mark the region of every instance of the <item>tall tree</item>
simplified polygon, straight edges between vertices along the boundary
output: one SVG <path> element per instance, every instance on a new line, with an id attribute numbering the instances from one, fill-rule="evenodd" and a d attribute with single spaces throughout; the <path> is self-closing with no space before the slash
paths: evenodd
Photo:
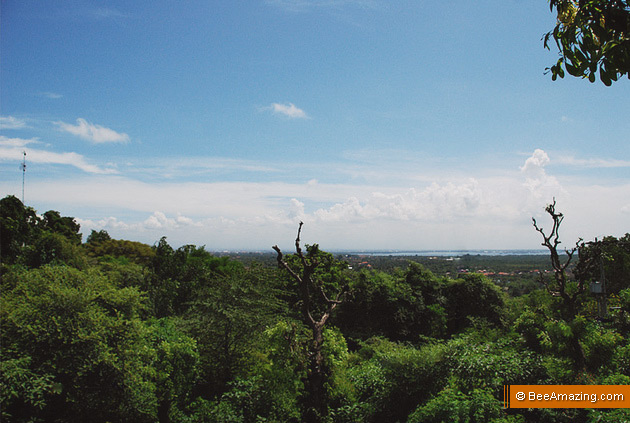
<path id="1" fill-rule="evenodd" d="M 286 270 L 297 284 L 301 307 L 302 318 L 304 322 L 312 331 L 312 338 L 309 347 L 309 359 L 306 384 L 307 396 L 305 403 L 305 412 L 304 421 L 310 423 L 322 422 L 327 414 L 326 385 L 326 372 L 324 366 L 324 357 L 322 351 L 324 339 L 324 328 L 336 307 L 343 302 L 348 287 L 336 281 L 327 284 L 321 272 L 322 268 L 329 273 L 337 273 L 340 269 L 332 259 L 332 255 L 321 252 L 317 244 L 307 246 L 307 254 L 305 255 L 300 244 L 300 236 L 303 222 L 300 222 L 295 243 L 297 263 L 289 263 L 293 260 L 285 260 L 283 254 L 277 245 L 272 247 L 277 253 L 277 262 L 279 267 Z M 327 291 L 327 287 L 329 291 L 335 290 L 333 298 Z"/>
<path id="2" fill-rule="evenodd" d="M 579 295 L 583 294 L 586 289 L 586 285 L 583 280 L 579 281 L 575 287 L 570 286 L 571 281 L 567 273 L 567 269 L 571 263 L 574 255 L 577 250 L 582 239 L 577 240 L 575 247 L 565 250 L 566 255 L 566 259 L 562 260 L 558 251 L 558 247 L 561 242 L 559 236 L 559 229 L 564 217 L 562 213 L 556 211 L 555 207 L 556 203 L 554 198 L 554 202 L 546 207 L 546 211 L 552 219 L 552 228 L 550 234 L 546 235 L 543 229 L 539 227 L 536 220 L 532 218 L 534 228 L 542 235 L 543 239 L 542 245 L 548 249 L 550 253 L 551 262 L 554 274 L 554 282 L 549 282 L 544 279 L 540 279 L 551 296 L 562 298 L 564 308 L 562 312 L 564 318 L 571 319 L 575 317 L 577 313 L 576 305 Z"/>
<path id="3" fill-rule="evenodd" d="M 547 69 L 551 71 L 553 81 L 558 77 L 563 78 L 566 70 L 572 76 L 587 78 L 594 83 L 598 71 L 600 80 L 608 86 L 626 74 L 630 80 L 630 0 L 550 0 L 550 10 L 556 9 L 557 21 L 555 28 L 544 36 L 544 45 L 548 50 L 552 37 L 557 46 L 560 56 L 556 64 Z"/>
<path id="4" fill-rule="evenodd" d="M 548 236 L 538 225 L 536 219 L 532 218 L 534 227 L 543 237 L 542 245 L 549 249 L 554 278 L 553 282 L 548 281 L 541 276 L 540 280 L 551 296 L 561 298 L 560 317 L 570 324 L 576 321 L 578 300 L 585 293 L 587 285 L 584 280 L 572 281 L 569 277 L 567 271 L 575 253 L 583 239 L 578 240 L 575 246 L 570 249 L 565 249 L 566 259 L 562 260 L 558 251 L 558 247 L 560 243 L 559 230 L 564 217 L 562 213 L 556 211 L 556 199 L 546 207 L 546 211 L 552 219 L 552 228 Z M 581 369 L 585 368 L 585 354 L 579 340 L 579 334 L 572 330 L 569 342 L 576 368 Z"/>

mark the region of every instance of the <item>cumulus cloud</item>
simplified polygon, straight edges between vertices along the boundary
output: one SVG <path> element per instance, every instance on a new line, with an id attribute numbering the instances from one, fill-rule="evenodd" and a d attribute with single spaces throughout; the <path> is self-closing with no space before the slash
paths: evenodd
<path id="1" fill-rule="evenodd" d="M 121 176 L 94 176 L 61 181 L 32 181 L 29 194 L 41 203 L 54 201 L 61 210 L 90 210 L 94 214 L 107 209 L 107 217 L 81 221 L 84 234 L 91 228 L 109 230 L 112 236 L 152 243 L 166 235 L 173 246 L 182 243 L 206 244 L 214 248 L 264 248 L 286 241 L 289 249 L 299 220 L 308 223 L 308 237 L 328 248 L 405 248 L 413 249 L 441 248 L 537 248 L 540 242 L 531 225 L 531 216 L 544 216 L 544 206 L 557 196 L 559 206 L 567 215 L 565 240 L 581 236 L 587 239 L 604 234 L 624 235 L 629 210 L 630 184 L 609 187 L 576 185 L 576 180 L 564 181 L 565 187 L 551 183 L 556 179 L 546 173 L 546 167 L 551 162 L 542 150 L 525 159 L 520 173 L 508 171 L 504 176 L 442 180 L 414 187 L 273 182 L 147 183 Z M 533 179 L 539 183 L 538 190 L 531 192 Z M 0 188 L 10 186 L 0 180 Z"/>
<path id="2" fill-rule="evenodd" d="M 520 169 L 526 179 L 524 185 L 529 192 L 530 199 L 534 204 L 538 204 L 541 200 L 548 201 L 552 198 L 564 193 L 563 189 L 557 178 L 546 173 L 545 168 L 551 161 L 547 153 L 541 149 L 536 149 Z"/>
<path id="3" fill-rule="evenodd" d="M 273 103 L 267 108 L 275 114 L 280 114 L 288 117 L 292 119 L 304 119 L 308 117 L 305 111 L 297 107 L 293 103 L 283 104 L 277 103 Z"/>
<path id="4" fill-rule="evenodd" d="M 539 176 L 544 174 L 544 167 L 548 165 L 550 161 L 549 157 L 545 151 L 540 149 L 536 149 L 530 157 L 526 160 L 524 165 L 520 168 L 523 173 L 535 176 Z"/>
<path id="5" fill-rule="evenodd" d="M 60 129 L 64 131 L 96 144 L 107 143 L 127 143 L 130 139 L 126 133 L 119 133 L 111 129 L 98 125 L 93 124 L 79 117 L 76 125 L 69 124 L 61 121 L 55 123 Z"/>
<path id="6" fill-rule="evenodd" d="M 0 129 L 21 129 L 26 127 L 26 123 L 24 120 L 11 116 L 0 116 Z"/>
<path id="7" fill-rule="evenodd" d="M 183 216 L 178 213 L 176 217 L 170 218 L 164 213 L 160 211 L 156 211 L 143 222 L 141 226 L 146 229 L 175 229 L 186 226 L 198 226 L 201 224 L 194 221 L 190 218 Z"/>
<path id="8" fill-rule="evenodd" d="M 296 221 L 301 221 L 305 220 L 306 215 L 305 210 L 305 204 L 294 198 L 292 198 L 290 202 L 289 213 L 289 219 Z"/>
<path id="9" fill-rule="evenodd" d="M 447 183 L 442 185 L 435 183 L 422 190 L 410 189 L 403 193 L 390 195 L 375 191 L 368 200 L 361 202 L 357 197 L 350 197 L 345 202 L 336 204 L 326 209 L 319 209 L 313 213 L 321 222 L 384 219 L 407 221 L 425 221 L 446 220 L 470 216 L 477 212 L 482 202 L 482 192 L 476 180 L 472 179 L 462 184 Z"/>
<path id="10" fill-rule="evenodd" d="M 149 215 L 145 220 L 133 223 L 122 221 L 115 217 L 111 216 L 96 220 L 75 218 L 85 232 L 90 229 L 100 230 L 101 229 L 116 231 L 154 231 L 158 230 L 163 231 L 170 231 L 190 227 L 199 227 L 204 225 L 202 220 L 196 221 L 179 213 L 174 217 L 170 217 L 166 214 L 160 211 L 156 211 Z"/>

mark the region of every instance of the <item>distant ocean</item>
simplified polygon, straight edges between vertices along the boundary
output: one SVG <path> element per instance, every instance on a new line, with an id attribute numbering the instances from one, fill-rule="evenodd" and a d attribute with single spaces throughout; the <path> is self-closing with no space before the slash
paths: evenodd
<path id="1" fill-rule="evenodd" d="M 524 255 L 528 256 L 539 255 L 545 255 L 549 254 L 547 250 L 539 249 L 505 249 L 503 250 L 429 250 L 407 251 L 383 250 L 385 251 L 335 251 L 336 254 L 357 255 L 384 256 L 436 256 L 445 257 L 470 255 L 493 256 L 511 256 Z"/>

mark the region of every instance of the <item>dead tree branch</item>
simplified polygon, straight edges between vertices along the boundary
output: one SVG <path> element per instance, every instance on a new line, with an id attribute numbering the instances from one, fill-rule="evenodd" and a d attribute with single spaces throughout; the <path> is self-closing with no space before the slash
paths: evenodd
<path id="1" fill-rule="evenodd" d="M 569 310 L 573 313 L 577 297 L 582 294 L 585 288 L 583 281 L 578 281 L 577 290 L 571 294 L 568 291 L 568 285 L 567 270 L 573 258 L 575 252 L 579 250 L 582 239 L 578 239 L 574 247 L 570 249 L 565 249 L 566 260 L 563 264 L 558 251 L 558 247 L 561 243 L 559 235 L 559 229 L 564 217 L 562 213 L 556 211 L 556 202 L 554 198 L 552 203 L 547 206 L 545 210 L 552 217 L 552 228 L 548 236 L 546 235 L 544 229 L 538 226 L 536 219 L 532 218 L 534 228 L 542 235 L 543 239 L 542 245 L 548 249 L 550 253 L 552 267 L 554 275 L 555 286 L 552 287 L 541 275 L 540 280 L 550 294 L 555 297 L 562 297 Z"/>
<path id="2" fill-rule="evenodd" d="M 306 410 L 303 417 L 305 422 L 312 423 L 320 423 L 327 414 L 327 404 L 325 382 L 326 376 L 322 351 L 323 341 L 323 328 L 337 306 L 343 302 L 347 287 L 342 288 L 338 291 L 334 299 L 330 299 L 326 293 L 323 284 L 317 281 L 315 275 L 319 262 L 316 254 L 309 250 L 306 257 L 300 245 L 300 239 L 303 222 L 300 222 L 295 243 L 296 255 L 300 264 L 300 269 L 295 271 L 285 259 L 281 249 L 276 245 L 272 247 L 277 253 L 277 261 L 279 268 L 286 270 L 297 284 L 301 303 L 302 314 L 305 322 L 312 330 L 312 339 L 309 350 L 309 368 L 306 383 L 307 389 Z M 316 297 L 319 293 L 321 300 L 311 299 L 311 289 Z M 317 318 L 313 316 L 316 309 L 322 313 Z M 323 299 L 323 312 L 321 305 Z"/>

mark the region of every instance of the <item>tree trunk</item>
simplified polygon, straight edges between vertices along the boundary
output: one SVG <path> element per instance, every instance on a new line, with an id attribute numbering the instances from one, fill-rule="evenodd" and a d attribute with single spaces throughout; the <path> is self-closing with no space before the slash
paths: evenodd
<path id="1" fill-rule="evenodd" d="M 313 338 L 309 354 L 309 362 L 307 372 L 307 384 L 306 389 L 307 395 L 305 401 L 305 410 L 304 421 L 307 423 L 319 423 L 323 421 L 327 414 L 327 403 L 325 381 L 325 372 L 322 353 L 323 339 L 323 324 L 316 323 L 312 325 Z"/>

